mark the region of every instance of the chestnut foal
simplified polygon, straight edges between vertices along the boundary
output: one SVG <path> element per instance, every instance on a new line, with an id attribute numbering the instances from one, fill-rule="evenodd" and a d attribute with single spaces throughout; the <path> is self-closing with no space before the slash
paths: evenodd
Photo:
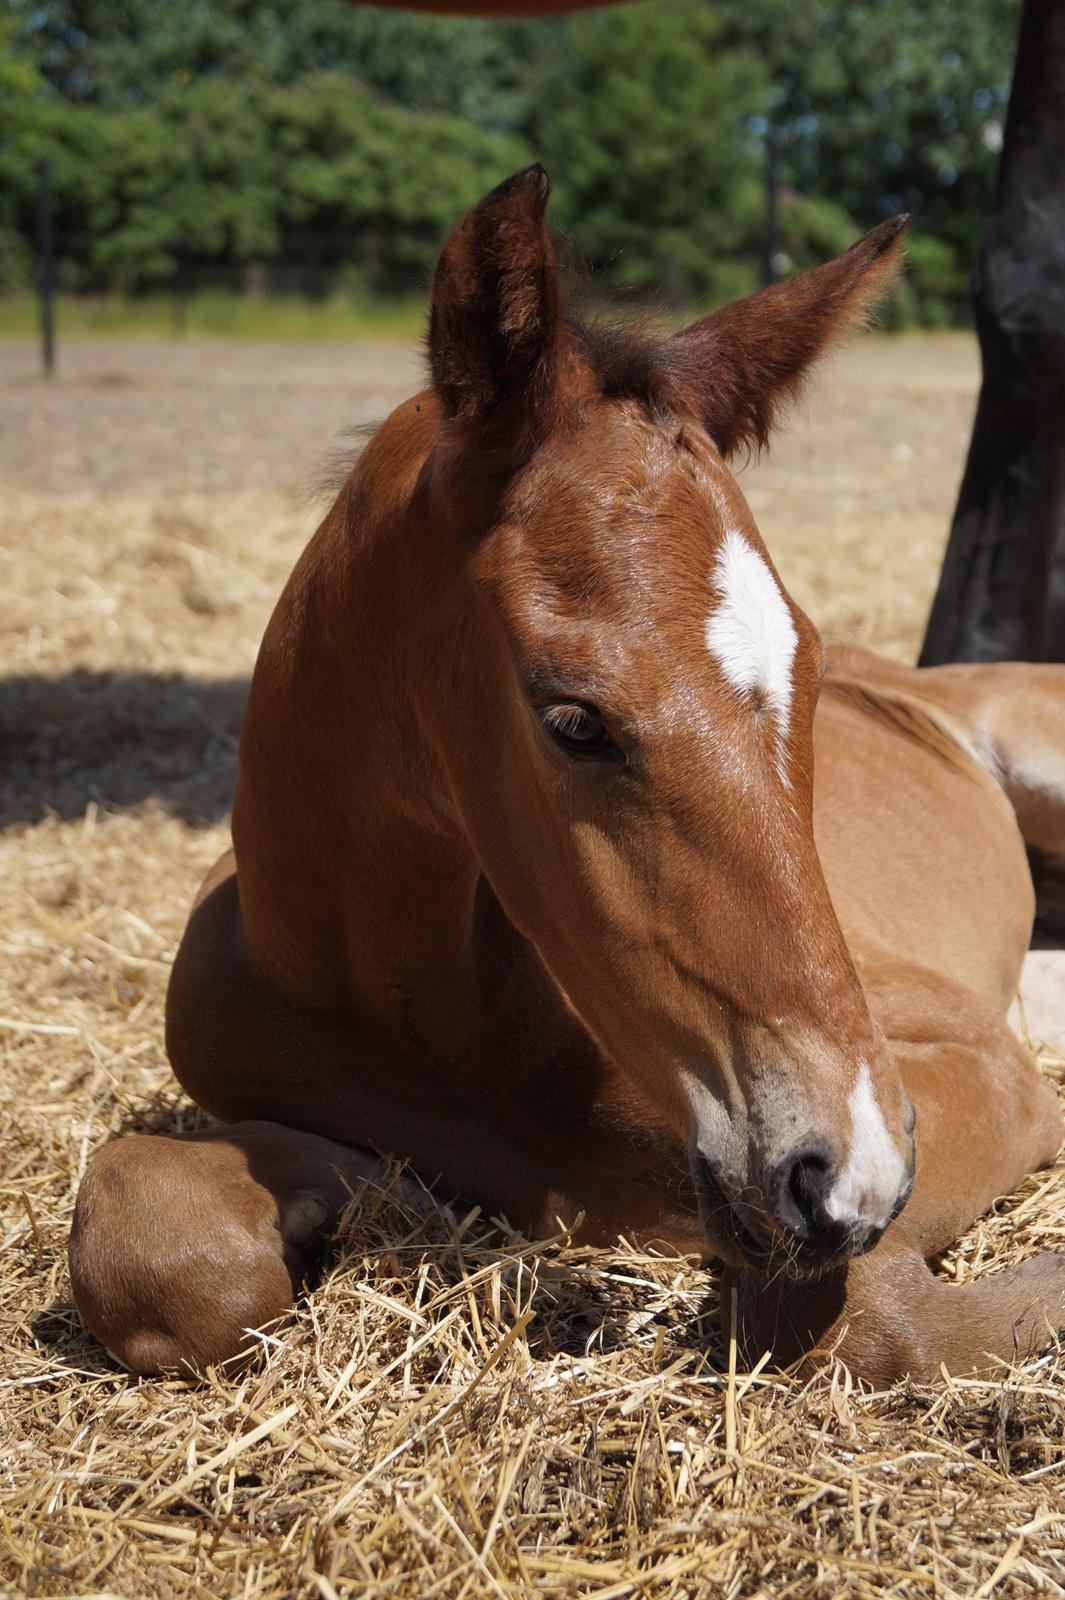
<path id="1" fill-rule="evenodd" d="M 959 1370 L 1033 1347 L 1063 1321 L 1065 1258 L 1044 1257 L 962 1288 L 938 1280 L 925 1262 L 1060 1146 L 1057 1100 L 1003 1020 L 1020 978 L 1034 909 L 1024 841 L 1065 858 L 1065 668 L 1031 666 L 911 670 L 854 650 L 831 654 L 782 586 L 725 459 L 765 443 L 774 414 L 833 335 L 857 318 L 894 269 L 901 224 L 889 221 L 836 260 L 665 337 L 604 332 L 566 317 L 545 222 L 547 176 L 536 166 L 502 184 L 454 227 L 436 269 L 429 340 L 432 385 L 381 426 L 295 569 L 263 640 L 242 735 L 233 841 L 200 892 L 172 973 L 166 1038 L 175 1073 L 193 1098 L 224 1125 L 187 1137 L 125 1137 L 99 1152 L 81 1185 L 70 1250 L 74 1292 L 86 1324 L 122 1362 L 141 1372 L 222 1361 L 288 1307 L 354 1185 L 381 1172 L 379 1150 L 534 1232 L 577 1221 L 582 1238 L 609 1243 L 621 1232 L 720 1257 L 736 1290 L 745 1351 L 786 1361 L 830 1343 L 868 1380 Z"/>

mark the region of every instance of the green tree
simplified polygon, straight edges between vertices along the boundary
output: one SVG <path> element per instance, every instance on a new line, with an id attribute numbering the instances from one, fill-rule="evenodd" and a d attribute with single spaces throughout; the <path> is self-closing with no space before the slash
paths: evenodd
<path id="1" fill-rule="evenodd" d="M 357 77 L 384 99 L 411 110 L 457 114 L 487 129 L 516 128 L 527 108 L 528 94 L 524 84 L 528 53 L 541 36 L 541 24 L 499 24 L 379 11 L 331 0 L 301 0 L 298 6 L 279 7 L 266 0 L 52 0 L 45 10 L 34 0 L 1 0 L 17 23 L 21 48 L 32 55 L 51 84 L 66 98 L 111 107 L 152 102 L 169 87 L 209 75 L 290 84 L 331 73 Z"/>
<path id="2" fill-rule="evenodd" d="M 289 87 L 273 86 L 265 93 L 263 107 L 269 147 L 275 154 L 276 202 L 281 228 L 291 250 L 300 232 L 317 234 L 323 259 L 354 262 L 371 288 L 424 282 L 438 243 L 451 222 L 503 176 L 532 160 L 527 147 L 516 135 L 485 130 L 457 116 L 409 110 L 381 102 L 357 81 L 333 73 Z"/>
<path id="3" fill-rule="evenodd" d="M 15 30 L 13 21 L 0 15 L 0 291 L 20 286 L 29 278 L 31 267 L 28 233 L 29 220 L 23 215 L 20 202 L 24 193 L 32 188 L 35 180 L 28 168 L 26 156 L 17 152 L 16 143 L 25 127 L 33 118 L 43 87 L 43 81 L 32 62 L 14 51 Z"/>
<path id="4" fill-rule="evenodd" d="M 746 117 L 763 101 L 769 85 L 753 53 L 724 44 L 718 8 L 690 0 L 655 1 L 614 11 L 575 15 L 553 32 L 533 67 L 527 135 L 557 182 L 557 217 L 590 267 L 631 288 L 661 284 L 669 295 L 720 295 L 746 288 L 747 275 L 734 259 L 750 248 L 761 211 L 759 148 L 745 127 Z"/>
<path id="5" fill-rule="evenodd" d="M 777 0 L 739 0 L 722 8 L 726 37 L 735 48 L 755 50 L 764 61 L 772 86 L 763 110 L 781 134 L 783 181 L 799 194 L 833 203 L 865 228 L 902 209 L 915 212 L 916 238 L 912 255 L 918 284 L 940 302 L 964 302 L 967 270 L 977 251 L 993 187 L 1019 21 L 1020 0 L 972 0 L 962 9 L 931 0 L 809 0 L 800 6 L 781 6 Z"/>
<path id="6" fill-rule="evenodd" d="M 175 258 L 222 264 L 297 255 L 331 269 L 351 256 L 368 282 L 416 280 L 454 213 L 519 164 L 539 156 L 549 168 L 555 187 L 554 214 L 583 260 L 604 279 L 641 292 L 657 287 L 671 298 L 724 297 L 752 283 L 764 225 L 764 129 L 772 122 L 782 143 L 781 250 L 796 268 L 841 248 L 862 228 L 903 207 L 917 212 L 912 281 L 925 316 L 957 314 L 993 183 L 1020 0 L 969 0 L 963 16 L 939 0 L 664 0 L 544 21 L 476 22 L 381 11 L 330 0 L 104 0 L 0 0 L 0 273 L 24 274 L 32 230 L 33 162 L 46 149 L 54 158 L 62 237 L 87 281 L 110 275 L 143 282 L 168 274 Z"/>

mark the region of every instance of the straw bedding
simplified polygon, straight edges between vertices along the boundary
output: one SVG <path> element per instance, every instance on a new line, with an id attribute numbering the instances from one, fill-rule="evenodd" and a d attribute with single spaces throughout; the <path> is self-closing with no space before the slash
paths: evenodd
<path id="1" fill-rule="evenodd" d="M 713 1276 L 680 1259 L 514 1239 L 478 1213 L 452 1217 L 400 1187 L 356 1195 L 338 1232 L 332 1272 L 289 1324 L 265 1334 L 254 1366 L 198 1384 L 130 1379 L 83 1334 L 71 1304 L 63 1251 L 74 1193 L 89 1153 L 125 1129 L 189 1128 L 198 1117 L 168 1078 L 160 1029 L 167 970 L 195 882 L 222 848 L 243 690 L 263 621 L 308 525 L 290 493 L 342 425 L 377 413 L 411 386 L 409 353 L 372 346 L 338 349 L 143 343 L 67 345 L 63 378 L 45 394 L 25 345 L 0 350 L 0 651 L 0 949 L 0 1227 L 0 1591 L 31 1595 L 464 1596 L 1028 1595 L 1065 1593 L 1065 1367 L 1055 1351 L 990 1380 L 862 1393 L 839 1365 L 804 1383 L 770 1372 L 736 1373 L 719 1329 Z M 975 380 L 974 354 L 964 340 L 864 341 L 840 357 L 822 394 L 746 487 L 786 579 L 828 632 L 911 654 L 920 630 L 964 446 Z M 1065 1241 L 1065 1168 L 1039 1175 L 974 1229 L 942 1267 L 959 1280 Z"/>

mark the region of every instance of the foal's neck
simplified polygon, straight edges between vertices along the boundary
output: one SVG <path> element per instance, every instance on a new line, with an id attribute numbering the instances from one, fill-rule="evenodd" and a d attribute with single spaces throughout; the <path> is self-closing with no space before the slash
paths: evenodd
<path id="1" fill-rule="evenodd" d="M 244 933 L 252 959 L 286 994 L 310 1004 L 356 1011 L 366 1022 L 450 1057 L 476 1052 L 507 1020 L 510 1028 L 525 1015 L 565 1017 L 564 1031 L 580 1030 L 534 950 L 508 920 L 483 876 L 452 805 L 446 782 L 418 721 L 411 684 L 412 600 L 419 569 L 413 553 L 418 475 L 426 454 L 426 429 L 413 401 L 383 427 L 298 563 L 269 624 L 257 663 L 242 736 L 233 826 Z"/>

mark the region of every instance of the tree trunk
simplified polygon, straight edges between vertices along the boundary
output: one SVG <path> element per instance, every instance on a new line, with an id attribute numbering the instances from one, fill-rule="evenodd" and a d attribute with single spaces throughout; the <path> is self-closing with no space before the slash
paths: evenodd
<path id="1" fill-rule="evenodd" d="M 983 364 L 983 384 L 953 526 L 920 660 L 921 664 L 1012 659 L 1065 662 L 1065 4 L 1060 0 L 1025 0 L 1012 90 L 994 202 L 974 276 L 974 304 Z"/>

